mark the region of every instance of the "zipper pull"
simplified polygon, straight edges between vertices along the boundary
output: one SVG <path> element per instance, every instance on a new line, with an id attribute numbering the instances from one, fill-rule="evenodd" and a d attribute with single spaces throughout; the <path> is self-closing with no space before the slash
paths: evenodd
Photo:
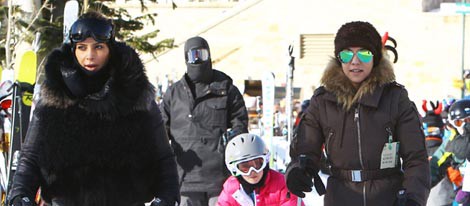
<path id="1" fill-rule="evenodd" d="M 358 121 L 359 115 L 359 108 L 357 107 L 355 108 L 354 121 Z"/>
<path id="2" fill-rule="evenodd" d="M 391 144 L 393 141 L 393 135 L 391 130 L 390 127 L 386 127 L 386 130 L 388 134 L 388 140 L 389 146 L 388 144 L 390 151 L 392 148 Z"/>

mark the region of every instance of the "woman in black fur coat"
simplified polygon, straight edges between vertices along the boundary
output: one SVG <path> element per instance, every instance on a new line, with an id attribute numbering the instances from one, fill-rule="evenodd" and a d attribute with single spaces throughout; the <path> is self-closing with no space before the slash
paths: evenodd
<path id="1" fill-rule="evenodd" d="M 144 71 L 144 66 L 135 50 L 123 43 L 114 41 L 114 28 L 111 21 L 96 12 L 88 12 L 80 17 L 72 26 L 70 32 L 70 44 L 65 44 L 59 49 L 52 51 L 45 66 L 46 79 L 41 89 L 41 97 L 36 107 L 21 154 L 19 165 L 14 178 L 12 189 L 8 197 L 10 205 L 21 206 L 30 205 L 39 187 L 41 188 L 41 196 L 47 205 L 60 206 L 142 206 L 149 201 L 153 205 L 173 205 L 179 201 L 179 190 L 175 159 L 166 134 L 160 112 L 154 100 L 155 92 Z"/>

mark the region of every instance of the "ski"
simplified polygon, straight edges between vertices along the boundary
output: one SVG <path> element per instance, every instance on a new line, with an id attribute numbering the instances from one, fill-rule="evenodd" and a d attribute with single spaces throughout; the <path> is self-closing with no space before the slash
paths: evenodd
<path id="1" fill-rule="evenodd" d="M 263 137 L 264 141 L 269 142 L 270 151 L 274 151 L 273 138 L 274 113 L 275 95 L 275 84 L 274 80 L 275 78 L 273 72 L 267 72 L 263 74 L 262 81 L 262 92 L 263 118 L 262 116 L 263 122 Z M 276 169 L 274 165 L 274 155 L 270 155 L 270 166 L 272 169 Z"/>
<path id="2" fill-rule="evenodd" d="M 69 31 L 73 23 L 78 19 L 79 9 L 79 5 L 78 1 L 74 0 L 70 0 L 66 2 L 64 10 L 64 16 L 63 14 L 64 19 L 63 26 L 63 43 L 69 43 L 69 38 L 68 40 L 69 32 Z"/>
<path id="3" fill-rule="evenodd" d="M 295 57 L 293 55 L 293 45 L 291 44 L 288 48 L 289 62 L 287 70 L 286 94 L 285 96 L 286 104 L 286 111 L 285 109 L 287 121 L 286 119 L 287 125 L 287 143 L 286 154 L 290 154 L 289 153 L 289 147 L 292 140 L 293 132 L 293 128 L 292 115 L 293 111 L 292 106 L 293 95 L 294 97 L 293 90 L 293 84 L 295 65 L 294 66 L 295 61 Z M 286 155 L 286 162 L 290 162 L 290 156 Z"/>
<path id="4" fill-rule="evenodd" d="M 15 71 L 16 81 L 13 86 L 12 109 L 11 132 L 10 144 L 8 153 L 7 164 L 7 193 L 11 187 L 11 183 L 18 163 L 20 149 L 25 137 L 29 122 L 29 118 L 32 101 L 33 90 L 36 77 L 37 61 L 37 57 L 35 52 L 31 50 L 27 50 L 21 57 L 19 64 Z"/>
<path id="5" fill-rule="evenodd" d="M 0 146 L 0 177 L 1 193 L 2 205 L 4 205 L 7 192 L 7 160 L 9 148 L 10 136 L 11 129 L 10 124 L 10 117 L 8 111 L 11 105 L 11 91 L 12 83 L 14 79 L 14 74 L 13 70 L 3 70 L 0 65 L 1 74 L 0 95 L 0 129 L 1 133 Z"/>
<path id="6" fill-rule="evenodd" d="M 32 99 L 32 103 L 30 111 L 29 120 L 31 120 L 35 107 L 36 104 L 39 99 L 40 89 L 40 84 L 38 84 L 38 81 L 40 74 L 36 74 L 34 86 L 33 91 Z M 39 32 L 37 32 L 35 38 L 35 39 L 32 44 L 34 52 L 37 54 L 37 53 L 40 48 L 40 41 L 41 33 Z"/>

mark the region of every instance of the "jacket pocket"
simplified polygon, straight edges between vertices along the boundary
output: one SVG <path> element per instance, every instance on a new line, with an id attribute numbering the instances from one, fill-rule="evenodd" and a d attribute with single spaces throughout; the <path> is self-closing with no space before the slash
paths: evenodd
<path id="1" fill-rule="evenodd" d="M 332 165 L 331 162 L 331 150 L 333 146 L 332 144 L 333 138 L 335 134 L 334 129 L 328 127 L 324 142 L 324 146 L 322 149 L 322 154 L 320 160 L 320 169 L 322 169 L 329 172 L 330 169 Z"/>
<path id="2" fill-rule="evenodd" d="M 227 109 L 226 98 L 220 98 L 222 99 L 217 99 L 217 101 L 213 101 L 207 102 L 207 108 L 209 120 L 208 122 L 212 125 L 217 126 L 221 126 L 225 128 L 227 124 Z"/>
<path id="3" fill-rule="evenodd" d="M 327 130 L 324 148 L 325 154 L 326 157 L 329 158 L 332 145 L 332 140 L 334 136 L 335 133 L 333 129 L 329 128 Z"/>

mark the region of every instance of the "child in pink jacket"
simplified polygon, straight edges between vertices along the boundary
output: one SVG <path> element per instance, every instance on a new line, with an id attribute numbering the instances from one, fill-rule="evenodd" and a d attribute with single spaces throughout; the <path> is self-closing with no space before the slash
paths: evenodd
<path id="1" fill-rule="evenodd" d="M 262 139 L 257 135 L 245 133 L 237 136 L 228 142 L 225 153 L 225 162 L 227 167 L 233 176 L 229 177 L 225 182 L 223 186 L 223 190 L 218 198 L 217 206 L 297 206 L 298 197 L 289 193 L 285 183 L 284 175 L 274 170 L 269 169 L 268 163 L 269 161 L 269 153 Z"/>

